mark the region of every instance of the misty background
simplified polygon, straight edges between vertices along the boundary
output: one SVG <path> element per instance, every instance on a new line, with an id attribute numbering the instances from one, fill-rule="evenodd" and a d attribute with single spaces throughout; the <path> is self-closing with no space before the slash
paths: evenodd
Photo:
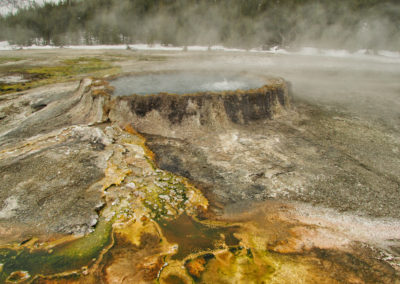
<path id="1" fill-rule="evenodd" d="M 87 44 L 102 44 L 159 43 L 167 45 L 224 45 L 230 47 L 251 48 L 255 47 L 268 48 L 275 46 L 286 48 L 295 48 L 305 46 L 324 48 L 341 48 L 351 50 L 365 49 L 376 50 L 383 49 L 396 51 L 400 50 L 400 0 L 347 0 L 339 1 L 317 0 L 83 0 L 65 0 L 38 5 L 28 1 L 30 5 L 21 5 L 17 11 L 0 17 L 0 39 L 14 44 L 25 45 L 37 44 L 52 45 Z M 0 0 L 11 2 L 19 0 Z"/>

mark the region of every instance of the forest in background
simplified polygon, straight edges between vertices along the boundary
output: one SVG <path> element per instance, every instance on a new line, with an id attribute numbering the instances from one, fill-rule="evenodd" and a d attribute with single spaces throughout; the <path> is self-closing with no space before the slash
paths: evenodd
<path id="1" fill-rule="evenodd" d="M 311 46 L 325 48 L 343 48 L 351 50 L 364 49 L 376 49 L 400 50 L 400 3 L 396 0 L 346 0 L 340 1 L 318 0 L 62 0 L 58 4 L 48 3 L 42 6 L 30 6 L 15 13 L 0 17 L 0 40 L 5 40 L 17 45 L 46 44 L 62 46 L 72 44 L 104 44 L 157 43 L 168 45 L 211 45 L 222 44 L 226 46 L 246 48 L 279 46 L 286 48 L 295 48 L 301 46 Z"/>

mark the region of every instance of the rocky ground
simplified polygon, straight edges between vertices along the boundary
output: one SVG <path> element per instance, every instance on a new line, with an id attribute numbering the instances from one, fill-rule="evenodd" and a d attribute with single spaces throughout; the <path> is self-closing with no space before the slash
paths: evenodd
<path id="1" fill-rule="evenodd" d="M 398 108 L 399 84 L 394 78 L 400 73 L 398 64 L 379 62 L 353 62 L 331 59 L 228 53 L 215 53 L 107 51 L 76 51 L 59 49 L 46 51 L 13 51 L 0 53 L 0 80 L 2 91 L 0 98 L 0 244 L 1 282 L 146 283 L 157 281 L 163 283 L 399 283 L 400 263 L 400 141 Z M 250 94 L 228 93 L 219 96 L 185 95 L 148 99 L 137 97 L 120 98 L 112 96 L 112 88 L 107 80 L 119 74 L 193 70 L 238 71 L 268 78 L 266 87 Z"/>
<path id="2" fill-rule="evenodd" d="M 397 174 L 400 170 L 397 136 L 385 133 L 382 129 L 374 128 L 365 122 L 311 108 L 300 104 L 293 110 L 273 120 L 259 121 L 222 130 L 201 132 L 194 136 L 182 138 L 177 135 L 171 137 L 147 135 L 149 147 L 155 152 L 160 167 L 198 182 L 203 187 L 210 188 L 216 200 L 224 205 L 246 201 L 259 201 L 268 199 L 295 200 L 336 209 L 340 212 L 351 211 L 357 214 L 375 217 L 386 217 L 399 218 L 399 189 L 400 181 Z"/>

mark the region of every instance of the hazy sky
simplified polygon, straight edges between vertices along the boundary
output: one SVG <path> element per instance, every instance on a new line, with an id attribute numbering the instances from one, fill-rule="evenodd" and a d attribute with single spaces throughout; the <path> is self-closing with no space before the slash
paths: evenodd
<path id="1" fill-rule="evenodd" d="M 4 15 L 5 14 L 16 11 L 18 7 L 24 7 L 32 3 L 42 4 L 46 2 L 58 2 L 61 0 L 0 0 L 0 14 Z"/>

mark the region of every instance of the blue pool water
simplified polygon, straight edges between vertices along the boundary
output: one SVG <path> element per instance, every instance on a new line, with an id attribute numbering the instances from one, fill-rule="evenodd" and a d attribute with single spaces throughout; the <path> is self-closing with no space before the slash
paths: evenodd
<path id="1" fill-rule="evenodd" d="M 169 93 L 180 94 L 202 92 L 210 91 L 215 92 L 241 89 L 244 90 L 258 88 L 264 85 L 266 81 L 259 78 L 241 74 L 230 74 L 208 73 L 203 72 L 199 73 L 179 72 L 173 73 L 163 73 L 127 76 L 118 78 L 109 83 L 115 88 L 114 95 L 119 96 L 124 96 L 133 94 L 144 95 L 148 94 Z"/>

